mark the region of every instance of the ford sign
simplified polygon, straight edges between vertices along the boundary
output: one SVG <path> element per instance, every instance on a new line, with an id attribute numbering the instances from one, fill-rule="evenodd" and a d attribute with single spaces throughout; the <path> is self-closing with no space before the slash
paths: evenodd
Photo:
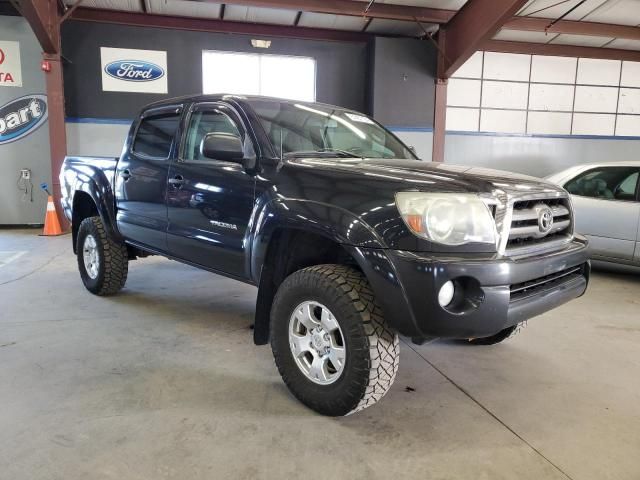
<path id="1" fill-rule="evenodd" d="M 156 80 L 162 78 L 165 74 L 164 68 L 150 62 L 134 60 L 118 60 L 107 64 L 104 69 L 107 74 L 114 78 L 127 81 L 140 82 L 144 82 Z"/>
<path id="2" fill-rule="evenodd" d="M 28 95 L 13 100 L 6 104 L 0 107 L 0 145 L 16 141 L 28 135 L 37 129 L 46 121 L 48 113 L 47 108 L 47 99 L 45 95 Z"/>

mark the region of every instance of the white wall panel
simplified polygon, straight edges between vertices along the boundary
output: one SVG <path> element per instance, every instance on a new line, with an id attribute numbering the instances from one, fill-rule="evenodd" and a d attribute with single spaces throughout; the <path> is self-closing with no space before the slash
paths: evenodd
<path id="1" fill-rule="evenodd" d="M 459 106 L 480 107 L 480 100 L 481 80 L 472 80 L 451 78 L 448 83 L 447 90 L 447 104 L 451 106 Z"/>
<path id="2" fill-rule="evenodd" d="M 620 94 L 618 110 L 619 113 L 640 114 L 640 89 L 620 88 Z"/>
<path id="3" fill-rule="evenodd" d="M 575 113 L 573 119 L 573 129 L 572 133 L 575 135 L 614 135 L 615 115 L 597 114 Z"/>
<path id="4" fill-rule="evenodd" d="M 480 130 L 486 132 L 509 133 L 525 133 L 526 119 L 527 111 L 493 110 L 482 110 L 481 113 Z"/>
<path id="5" fill-rule="evenodd" d="M 130 128 L 130 124 L 78 123 L 66 123 L 67 147 L 68 155 L 101 156 L 119 157 L 122 150 L 122 146 L 127 137 Z"/>
<path id="6" fill-rule="evenodd" d="M 632 62 L 624 61 L 622 67 L 621 86 L 640 87 L 640 62 Z"/>
<path id="7" fill-rule="evenodd" d="M 569 135 L 571 132 L 571 113 L 545 112 L 528 112 L 527 133 L 532 134 L 546 134 Z"/>
<path id="8" fill-rule="evenodd" d="M 640 62 L 625 62 L 610 60 L 496 53 L 492 52 L 478 52 L 449 83 L 447 131 L 476 131 L 478 122 L 480 132 L 513 133 L 525 133 L 535 135 L 547 135 L 640 136 Z M 480 101 L 480 111 L 478 111 L 478 97 Z"/>
<path id="9" fill-rule="evenodd" d="M 524 83 L 502 82 L 485 81 L 483 84 L 482 99 L 482 107 L 503 108 L 526 109 L 527 105 L 528 88 L 528 84 Z"/>
<path id="10" fill-rule="evenodd" d="M 432 161 L 433 132 L 425 132 L 419 131 L 415 132 L 411 131 L 394 131 L 394 134 L 400 138 L 405 144 L 414 148 L 416 153 L 421 160 L 426 161 Z"/>
<path id="11" fill-rule="evenodd" d="M 596 162 L 622 161 L 637 157 L 637 153 L 640 149 L 640 140 L 565 138 L 523 136 L 459 135 L 450 132 L 446 136 L 445 163 L 500 169 L 542 177 L 575 165 Z"/>
<path id="12" fill-rule="evenodd" d="M 484 52 L 480 51 L 475 53 L 454 73 L 453 77 L 478 78 L 482 78 L 482 73 L 483 53 Z"/>
<path id="13" fill-rule="evenodd" d="M 530 60 L 531 55 L 514 54 L 490 52 L 485 52 L 484 57 L 484 69 L 483 74 L 485 79 L 510 80 L 525 81 L 529 81 Z"/>
<path id="14" fill-rule="evenodd" d="M 636 115 L 618 115 L 616 125 L 616 130 L 615 134 L 619 136 L 629 136 L 640 137 L 640 116 Z M 634 159 L 638 158 L 634 155 Z"/>
<path id="15" fill-rule="evenodd" d="M 446 114 L 446 124 L 445 129 L 449 131 L 478 131 L 479 117 L 480 112 L 479 109 L 463 108 L 448 107 Z"/>
<path id="16" fill-rule="evenodd" d="M 580 58 L 578 64 L 577 83 L 591 85 L 619 85 L 621 62 L 616 60 L 607 60 Z"/>
<path id="17" fill-rule="evenodd" d="M 576 58 L 564 57 L 542 56 L 535 55 L 532 57 L 531 80 L 533 82 L 568 83 L 571 84 L 575 83 L 577 60 Z"/>
<path id="18" fill-rule="evenodd" d="M 529 98 L 529 110 L 546 110 L 571 111 L 573 106 L 574 85 L 540 84 L 531 84 Z"/>
<path id="19" fill-rule="evenodd" d="M 616 113 L 618 89 L 611 87 L 601 87 L 577 86 L 575 98 L 575 111 L 586 112 L 605 112 Z"/>

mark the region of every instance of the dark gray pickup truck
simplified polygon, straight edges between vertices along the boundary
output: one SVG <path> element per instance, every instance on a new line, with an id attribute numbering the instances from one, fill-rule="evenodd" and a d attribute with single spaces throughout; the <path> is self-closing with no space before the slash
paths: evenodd
<path id="1" fill-rule="evenodd" d="M 291 393 L 311 408 L 326 415 L 345 415 L 375 404 L 389 390 L 398 369 L 399 333 L 419 343 L 438 338 L 464 339 L 473 345 L 495 344 L 509 337 L 521 323 L 585 293 L 590 271 L 584 238 L 575 234 L 571 201 L 565 190 L 539 179 L 501 172 L 423 162 L 395 136 L 366 115 L 332 106 L 264 98 L 219 95 L 178 98 L 146 106 L 132 125 L 120 158 L 67 157 L 60 175 L 64 211 L 72 223 L 73 245 L 84 286 L 95 295 L 114 294 L 125 285 L 129 260 L 156 254 L 258 286 L 254 334 L 255 344 L 271 343 L 276 364 Z"/>

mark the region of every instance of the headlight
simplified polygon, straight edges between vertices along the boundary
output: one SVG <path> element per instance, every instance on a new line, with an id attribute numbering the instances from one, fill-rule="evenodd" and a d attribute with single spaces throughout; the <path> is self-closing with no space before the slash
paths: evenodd
<path id="1" fill-rule="evenodd" d="M 481 243 L 496 244 L 497 235 L 494 219 L 487 205 L 476 194 L 404 192 L 397 192 L 396 197 L 396 205 L 405 223 L 412 232 L 418 236 L 434 242 L 452 246 L 470 243 Z"/>

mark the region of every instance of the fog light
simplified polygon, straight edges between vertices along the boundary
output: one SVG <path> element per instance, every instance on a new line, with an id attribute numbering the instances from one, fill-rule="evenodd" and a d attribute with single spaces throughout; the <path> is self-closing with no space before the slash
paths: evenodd
<path id="1" fill-rule="evenodd" d="M 438 301 L 441 307 L 445 307 L 450 304 L 454 296 L 455 290 L 454 285 L 452 281 L 446 281 L 441 288 L 438 294 Z"/>

